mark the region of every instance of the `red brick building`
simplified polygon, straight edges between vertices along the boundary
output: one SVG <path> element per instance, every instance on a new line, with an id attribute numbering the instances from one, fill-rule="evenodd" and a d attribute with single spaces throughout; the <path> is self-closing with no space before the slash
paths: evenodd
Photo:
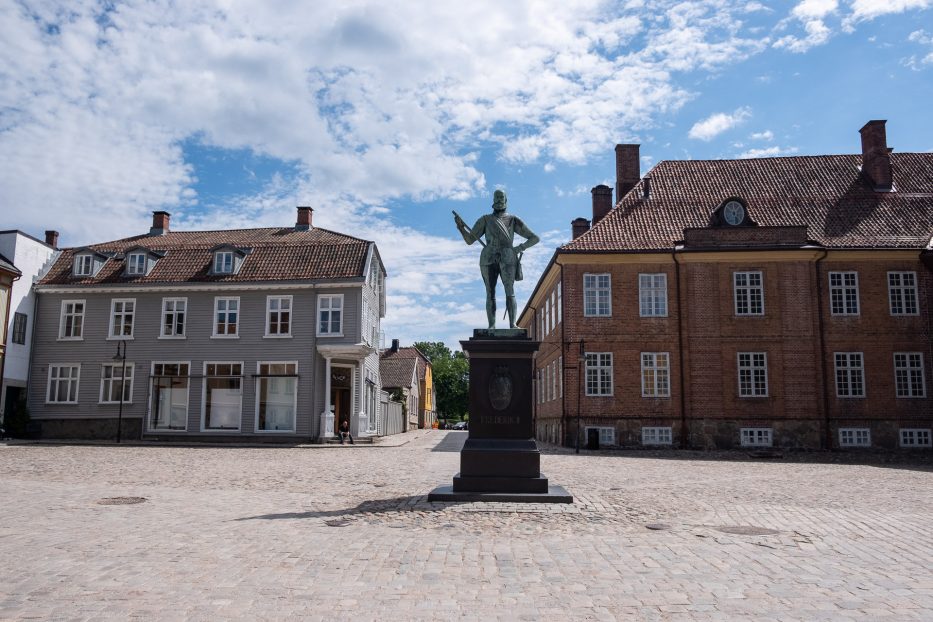
<path id="1" fill-rule="evenodd" d="M 556 250 L 518 322 L 542 343 L 536 362 L 536 430 L 539 439 L 572 446 L 595 429 L 603 446 L 669 445 L 702 448 L 748 446 L 819 448 L 854 447 L 930 447 L 933 422 L 931 363 L 933 356 L 933 153 L 893 153 L 886 145 L 885 121 L 871 121 L 861 129 L 862 154 L 705 161 L 662 161 L 641 179 L 638 145 L 617 145 L 617 203 L 607 185 L 593 188 L 593 223 L 580 217 L 573 222 L 573 240 Z"/>

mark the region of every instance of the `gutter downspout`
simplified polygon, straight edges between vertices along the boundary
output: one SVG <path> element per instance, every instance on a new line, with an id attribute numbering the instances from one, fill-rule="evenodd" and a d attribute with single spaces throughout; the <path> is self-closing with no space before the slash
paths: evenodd
<path id="1" fill-rule="evenodd" d="M 560 302 L 561 326 L 561 333 L 560 360 L 564 361 L 563 356 L 566 344 L 566 324 L 568 316 L 564 308 L 564 300 L 566 293 L 566 289 L 564 286 L 564 280 L 563 265 L 555 259 L 556 266 L 558 265 L 560 273 L 559 280 L 561 291 Z M 561 423 L 560 436 L 562 441 L 560 446 L 566 446 L 566 432 L 567 428 L 565 421 L 567 416 L 566 405 L 566 377 L 565 368 L 560 369 L 561 379 Z"/>
<path id="2" fill-rule="evenodd" d="M 818 324 L 819 335 L 818 342 L 820 350 L 819 360 L 820 368 L 819 376 L 822 387 L 822 400 L 824 433 L 822 441 L 823 449 L 832 449 L 832 432 L 830 426 L 830 413 L 828 387 L 826 377 L 825 331 L 823 313 L 823 292 L 820 268 L 821 263 L 829 253 L 823 248 L 822 254 L 815 262 L 815 269 L 817 296 Z"/>
<path id="3" fill-rule="evenodd" d="M 680 269 L 680 264 L 677 258 L 677 246 L 675 244 L 671 252 L 675 267 L 675 274 L 678 320 L 677 325 L 678 329 L 679 367 L 679 372 L 680 376 L 679 381 L 681 423 L 680 446 L 682 450 L 688 448 L 688 424 L 687 419 L 685 390 L 686 386 L 685 377 L 684 349 L 683 340 L 683 312 Z"/>

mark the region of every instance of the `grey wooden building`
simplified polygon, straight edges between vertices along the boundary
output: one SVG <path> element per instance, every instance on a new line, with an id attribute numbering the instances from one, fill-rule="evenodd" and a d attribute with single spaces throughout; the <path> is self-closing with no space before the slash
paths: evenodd
<path id="1" fill-rule="evenodd" d="M 377 435 L 380 388 L 378 342 L 381 318 L 385 317 L 385 271 L 375 243 L 312 226 L 312 208 L 300 207 L 294 227 L 182 232 L 170 231 L 168 212 L 155 212 L 149 233 L 64 251 L 36 286 L 38 305 L 35 342 L 30 369 L 29 407 L 45 438 L 110 438 L 141 439 L 196 438 L 206 440 L 318 441 L 333 435 L 341 420 L 347 419 L 355 436 Z"/>

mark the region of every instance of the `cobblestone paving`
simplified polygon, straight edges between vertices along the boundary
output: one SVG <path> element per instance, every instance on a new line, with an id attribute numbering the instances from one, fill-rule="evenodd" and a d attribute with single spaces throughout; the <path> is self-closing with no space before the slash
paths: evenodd
<path id="1" fill-rule="evenodd" d="M 427 503 L 426 496 L 434 486 L 451 483 L 466 432 L 415 433 L 405 445 L 288 448 L 0 445 L 0 620 L 448 620 L 613 620 L 933 620 L 933 470 L 928 466 L 767 461 L 709 460 L 700 455 L 625 452 L 577 455 L 559 448 L 545 448 L 541 471 L 576 497 L 573 505 Z M 142 504 L 101 505 L 101 499 L 143 496 Z"/>

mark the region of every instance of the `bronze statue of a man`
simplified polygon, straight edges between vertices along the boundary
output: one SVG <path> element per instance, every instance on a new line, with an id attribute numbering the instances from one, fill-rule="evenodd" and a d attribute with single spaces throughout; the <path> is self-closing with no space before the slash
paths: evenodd
<path id="1" fill-rule="evenodd" d="M 501 277 L 506 296 L 506 304 L 510 328 L 515 328 L 516 304 L 514 293 L 514 281 L 522 280 L 521 263 L 521 254 L 528 248 L 539 242 L 539 237 L 527 227 L 519 217 L 507 213 L 507 198 L 504 191 L 497 189 L 494 193 L 493 213 L 482 215 L 470 229 L 460 216 L 454 211 L 455 223 L 465 242 L 470 245 L 477 241 L 484 246 L 480 256 L 480 268 L 486 289 L 486 309 L 489 329 L 495 328 L 496 303 L 495 291 L 497 281 Z M 526 238 L 525 242 L 513 247 L 514 233 Z M 485 244 L 480 238 L 485 237 Z"/>

